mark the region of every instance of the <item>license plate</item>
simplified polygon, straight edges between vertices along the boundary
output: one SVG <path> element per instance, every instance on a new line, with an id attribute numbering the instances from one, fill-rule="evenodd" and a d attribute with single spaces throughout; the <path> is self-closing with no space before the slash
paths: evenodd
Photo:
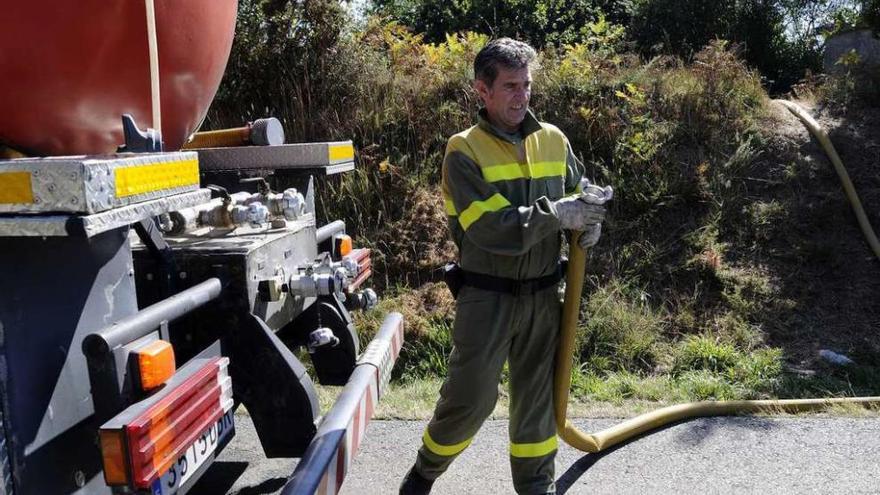
<path id="1" fill-rule="evenodd" d="M 168 495 L 176 493 L 208 460 L 212 458 L 219 445 L 234 432 L 233 411 L 229 411 L 213 425 L 204 431 L 194 443 L 186 450 L 185 454 L 180 456 L 167 472 L 154 482 L 152 489 L 153 495 Z"/>

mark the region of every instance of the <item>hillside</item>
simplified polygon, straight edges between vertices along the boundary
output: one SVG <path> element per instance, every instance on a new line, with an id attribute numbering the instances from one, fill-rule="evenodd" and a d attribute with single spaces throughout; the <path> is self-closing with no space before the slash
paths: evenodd
<path id="1" fill-rule="evenodd" d="M 878 323 L 880 262 L 873 258 L 848 207 L 835 173 L 800 123 L 770 99 L 767 79 L 746 63 L 740 46 L 716 39 L 688 58 L 632 52 L 626 29 L 600 18 L 583 26 L 581 41 L 540 49 L 531 106 L 540 119 L 556 124 L 565 132 L 593 181 L 616 189 L 601 243 L 591 251 L 573 387 L 575 396 L 598 404 L 738 398 L 879 394 L 880 341 L 873 336 Z M 213 127 L 235 126 L 259 108 L 280 118 L 294 141 L 353 139 L 359 152 L 356 171 L 318 183 L 318 209 L 322 218 L 342 218 L 359 244 L 374 248 L 375 285 L 384 298 L 379 310 L 360 316 L 360 328 L 368 338 L 385 310 L 402 310 L 408 318 L 407 342 L 395 373 L 395 381 L 432 402 L 450 350 L 449 330 L 455 305 L 440 281 L 439 267 L 457 254 L 448 237 L 439 186 L 440 167 L 447 136 L 472 125 L 479 105 L 471 84 L 470 61 L 490 37 L 466 31 L 432 43 L 400 24 L 373 19 L 348 33 L 332 22 L 315 24 L 315 32 L 295 33 L 303 39 L 272 38 L 273 31 L 244 9 L 228 75 L 207 120 Z M 810 79 L 795 92 L 829 130 L 845 161 L 874 223 L 880 223 L 880 185 L 874 172 L 878 158 L 878 107 L 872 84 L 857 84 L 848 67 L 842 76 Z M 829 366 L 817 357 L 822 348 L 851 356 L 857 364 L 844 368 Z M 248 43 L 268 36 L 269 43 Z"/>

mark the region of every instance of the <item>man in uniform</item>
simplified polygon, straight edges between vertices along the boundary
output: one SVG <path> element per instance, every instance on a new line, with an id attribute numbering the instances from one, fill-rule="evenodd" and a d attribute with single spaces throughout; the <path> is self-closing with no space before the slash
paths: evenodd
<path id="1" fill-rule="evenodd" d="M 402 495 L 429 493 L 433 482 L 469 444 L 496 404 L 499 380 L 505 362 L 509 363 L 510 401 L 510 461 L 515 491 L 522 494 L 555 493 L 554 462 L 557 444 L 552 395 L 553 373 L 561 310 L 557 285 L 561 278 L 560 253 L 561 229 L 582 230 L 581 245 L 588 248 L 598 241 L 605 209 L 579 200 L 583 167 L 574 155 L 564 134 L 557 127 L 537 121 L 528 108 L 532 83 L 530 67 L 536 52 L 524 43 L 505 38 L 492 41 L 481 50 L 474 61 L 475 87 L 483 103 L 478 124 L 449 138 L 442 170 L 442 187 L 451 233 L 460 253 L 461 289 L 457 296 L 448 373 L 433 416 L 424 433 L 417 460 L 399 488 Z"/>

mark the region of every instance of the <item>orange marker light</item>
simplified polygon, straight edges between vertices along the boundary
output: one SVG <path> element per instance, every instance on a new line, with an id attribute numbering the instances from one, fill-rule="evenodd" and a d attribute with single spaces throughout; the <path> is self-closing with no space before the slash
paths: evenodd
<path id="1" fill-rule="evenodd" d="M 126 472 L 125 453 L 123 435 L 123 430 L 100 430 L 99 434 L 103 465 L 104 475 L 107 485 L 111 486 L 128 484 L 128 478 Z"/>
<path id="2" fill-rule="evenodd" d="M 341 235 L 336 238 L 338 248 L 337 251 L 340 257 L 343 257 L 349 254 L 352 250 L 352 240 L 350 236 L 346 235 Z"/>
<path id="3" fill-rule="evenodd" d="M 174 374 L 176 367 L 174 352 L 173 348 L 169 342 L 162 340 L 156 340 L 136 351 L 139 371 L 141 388 L 145 391 L 153 389 L 163 384 Z"/>

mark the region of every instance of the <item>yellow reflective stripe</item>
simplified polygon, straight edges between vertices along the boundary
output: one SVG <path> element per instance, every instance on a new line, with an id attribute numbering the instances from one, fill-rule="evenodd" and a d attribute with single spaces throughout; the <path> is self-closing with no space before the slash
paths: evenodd
<path id="1" fill-rule="evenodd" d="M 482 168 L 483 177 L 488 182 L 494 182 L 524 178 L 564 177 L 566 173 L 566 166 L 565 162 L 536 162 L 538 163 L 524 164 L 514 163 L 490 166 Z"/>
<path id="2" fill-rule="evenodd" d="M 331 163 L 333 162 L 345 160 L 354 160 L 354 150 L 353 145 L 350 141 L 346 143 L 340 144 L 328 145 L 328 159 Z"/>
<path id="3" fill-rule="evenodd" d="M 558 176 L 564 177 L 566 174 L 566 162 L 538 162 L 530 164 L 531 178 L 555 177 Z"/>
<path id="4" fill-rule="evenodd" d="M 155 163 L 117 168 L 114 172 L 116 196 L 120 198 L 157 191 L 187 186 L 199 186 L 199 168 L 197 158 Z"/>
<path id="5" fill-rule="evenodd" d="M 485 213 L 498 211 L 505 207 L 510 206 L 510 202 L 500 194 L 496 193 L 485 201 L 474 201 L 460 214 L 459 221 L 463 229 L 466 230 Z"/>
<path id="6" fill-rule="evenodd" d="M 455 208 L 454 204 L 452 200 L 448 198 L 444 198 L 445 210 L 448 216 L 458 216 L 458 214 Z"/>
<path id="7" fill-rule="evenodd" d="M 459 443 L 452 445 L 441 445 L 432 439 L 427 429 L 426 429 L 423 435 L 423 442 L 427 449 L 436 454 L 442 456 L 451 456 L 456 455 L 464 450 L 471 443 L 472 438 L 467 439 Z"/>
<path id="8" fill-rule="evenodd" d="M 535 443 L 515 443 L 511 442 L 510 447 L 510 453 L 512 457 L 523 458 L 528 458 L 541 457 L 551 453 L 557 449 L 557 439 L 556 435 L 554 435 L 543 442 Z"/>
<path id="9" fill-rule="evenodd" d="M 25 171 L 10 172 L 0 173 L 0 204 L 32 204 L 34 200 L 30 173 Z"/>

